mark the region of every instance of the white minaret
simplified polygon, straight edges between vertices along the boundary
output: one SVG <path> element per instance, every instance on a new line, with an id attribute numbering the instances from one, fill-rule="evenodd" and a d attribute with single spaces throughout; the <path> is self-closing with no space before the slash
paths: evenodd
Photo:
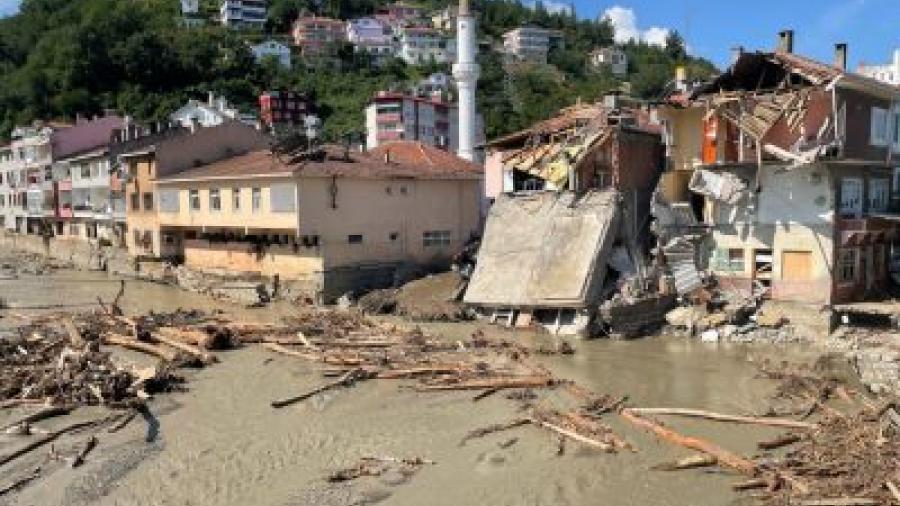
<path id="1" fill-rule="evenodd" d="M 475 121 L 476 109 L 475 97 L 477 80 L 479 75 L 479 67 L 475 61 L 476 47 L 475 21 L 470 8 L 470 0 L 460 0 L 457 21 L 457 40 L 458 44 L 457 61 L 453 68 L 453 74 L 456 79 L 459 97 L 458 112 L 459 123 L 458 134 L 458 157 L 474 162 Z"/>

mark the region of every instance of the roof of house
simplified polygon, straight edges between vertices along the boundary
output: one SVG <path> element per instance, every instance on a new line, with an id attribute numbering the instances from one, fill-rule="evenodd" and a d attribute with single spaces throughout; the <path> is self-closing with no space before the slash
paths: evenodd
<path id="1" fill-rule="evenodd" d="M 55 159 L 61 159 L 88 152 L 109 144 L 114 131 L 123 128 L 125 120 L 117 115 L 109 115 L 96 119 L 82 122 L 70 127 L 58 130 L 53 133 L 52 144 L 53 155 Z"/>
<path id="2" fill-rule="evenodd" d="M 368 153 L 345 151 L 343 147 L 330 145 L 325 147 L 319 160 L 310 159 L 290 164 L 288 157 L 275 155 L 268 150 L 258 150 L 160 178 L 158 182 L 165 183 L 210 180 L 229 180 L 247 178 L 283 177 L 295 175 L 301 177 L 336 177 L 362 179 L 474 180 L 481 179 L 481 168 L 477 165 L 459 158 L 452 154 L 414 142 L 399 142 Z"/>

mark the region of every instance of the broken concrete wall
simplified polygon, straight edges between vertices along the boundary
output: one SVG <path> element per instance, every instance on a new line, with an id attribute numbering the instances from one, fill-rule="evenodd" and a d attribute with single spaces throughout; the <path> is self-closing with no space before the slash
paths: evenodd
<path id="1" fill-rule="evenodd" d="M 571 193 L 544 192 L 520 195 L 501 195 L 490 210 L 476 268 L 465 297 L 465 303 L 485 307 L 519 307 L 582 308 L 597 302 L 606 272 L 606 257 L 617 235 L 620 215 L 618 191 L 590 191 L 579 198 Z"/>
<path id="2" fill-rule="evenodd" d="M 80 269 L 102 269 L 105 265 L 110 266 L 127 264 L 128 254 L 124 249 L 110 246 L 99 246 L 93 243 L 76 239 L 45 238 L 37 235 L 23 235 L 15 233 L 3 232 L 0 235 L 0 248 L 28 252 L 67 262 Z"/>

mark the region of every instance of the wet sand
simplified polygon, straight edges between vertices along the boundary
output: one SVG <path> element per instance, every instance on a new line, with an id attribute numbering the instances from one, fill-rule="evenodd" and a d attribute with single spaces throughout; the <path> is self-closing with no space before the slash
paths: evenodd
<path id="1" fill-rule="evenodd" d="M 100 445 L 82 468 L 70 469 L 63 463 L 44 463 L 44 476 L 0 504 L 21 505 L 271 505 L 344 504 L 437 505 L 480 504 L 505 505 L 723 505 L 741 501 L 729 488 L 740 477 L 702 470 L 667 473 L 648 470 L 650 466 L 689 454 L 628 426 L 614 416 L 606 417 L 611 426 L 638 449 L 638 453 L 610 455 L 568 444 L 565 454 L 557 457 L 557 439 L 549 433 L 529 426 L 458 445 L 467 431 L 515 418 L 518 405 L 498 394 L 473 404 L 471 393 L 420 394 L 395 382 L 367 382 L 280 410 L 269 408 L 270 400 L 302 391 L 322 383 L 317 366 L 252 347 L 220 354 L 221 363 L 197 372 L 187 371 L 189 392 L 158 396 L 151 405 L 160 425 L 157 438 L 147 443 L 148 422 L 138 419 L 120 433 L 100 435 Z M 677 338 L 657 337 L 625 342 L 599 340 L 574 342 L 577 354 L 542 359 L 559 376 L 572 379 L 597 392 L 629 396 L 634 406 L 691 407 L 734 413 L 758 412 L 772 385 L 756 378 L 753 360 L 762 355 L 786 357 L 796 349 L 713 345 Z M 0 282 L 0 295 L 17 307 L 59 303 L 90 303 L 99 295 L 109 301 L 119 286 L 101 274 L 63 271 L 47 276 Z M 166 286 L 129 281 L 123 305 L 126 312 L 167 311 L 179 308 L 217 308 L 246 321 L 272 321 L 293 311 L 286 305 L 250 311 Z M 324 479 L 333 470 L 352 465 L 363 455 L 420 456 L 437 462 L 409 478 L 394 473 L 335 486 Z M 733 451 L 752 454 L 756 442 L 779 433 L 771 429 L 670 419 L 671 427 L 712 440 Z M 429 324 L 422 327 L 451 339 L 468 336 L 476 327 L 504 337 L 551 344 L 551 336 L 466 324 Z M 38 452 L 31 458 L 2 469 L 1 477 L 20 476 L 45 459 L 47 452 Z M 59 441 L 60 453 L 85 439 L 87 435 Z M 10 323 L 9 314 L 29 311 L 15 308 L 1 312 L 0 326 Z M 519 442 L 504 450 L 497 443 L 518 436 Z M 100 409 L 79 411 L 75 416 L 88 418 Z M 9 446 L 9 436 L 2 436 L 0 449 Z M 14 413 L 0 414 L 1 423 Z"/>

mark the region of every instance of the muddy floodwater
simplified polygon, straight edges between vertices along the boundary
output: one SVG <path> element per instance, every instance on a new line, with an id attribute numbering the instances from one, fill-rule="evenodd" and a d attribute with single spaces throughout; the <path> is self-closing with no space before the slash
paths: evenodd
<path id="1" fill-rule="evenodd" d="M 280 410 L 270 408 L 270 400 L 304 391 L 324 381 L 316 365 L 251 347 L 220 354 L 221 363 L 199 371 L 186 371 L 189 391 L 159 396 L 151 404 L 156 420 L 139 420 L 117 434 L 102 434 L 100 445 L 83 467 L 49 466 L 40 480 L 5 499 L 10 505 L 98 505 L 261 506 L 370 504 L 401 505 L 737 505 L 742 499 L 729 489 L 740 477 L 712 470 L 665 472 L 649 470 L 653 465 L 689 454 L 625 425 L 617 416 L 607 415 L 608 424 L 638 449 L 636 453 L 604 454 L 571 443 L 559 457 L 557 439 L 551 433 L 527 426 L 459 445 L 467 431 L 516 418 L 519 404 L 497 394 L 473 404 L 471 392 L 419 393 L 396 382 L 369 381 Z M 755 362 L 765 356 L 788 358 L 800 352 L 793 348 L 748 347 L 702 343 L 681 338 L 652 337 L 628 342 L 601 340 L 575 341 L 576 354 L 542 359 L 554 372 L 600 393 L 629 396 L 631 405 L 650 407 L 688 407 L 740 414 L 760 412 L 773 385 L 757 378 Z M 15 324 L 14 313 L 29 313 L 52 304 L 69 304 L 72 310 L 92 309 L 97 296 L 110 300 L 119 288 L 116 280 L 97 273 L 62 271 L 49 275 L 0 281 L 0 295 L 12 308 L 0 312 L 0 326 Z M 243 321 L 273 321 L 293 311 L 289 305 L 247 310 L 163 285 L 128 281 L 122 306 L 128 314 L 180 308 L 220 309 Z M 365 455 L 426 458 L 436 462 L 411 477 L 390 474 L 337 485 L 325 481 L 331 470 L 349 466 Z M 737 453 L 753 454 L 756 442 L 779 433 L 765 428 L 671 419 L 665 421 L 683 433 L 701 436 Z M 537 344 L 553 342 L 550 336 L 471 324 L 425 324 L 425 330 L 452 339 L 465 337 L 476 329 Z M 35 466 L 26 462 L 0 471 L 4 478 Z M 505 449 L 497 444 L 514 437 L 519 441 Z"/>

